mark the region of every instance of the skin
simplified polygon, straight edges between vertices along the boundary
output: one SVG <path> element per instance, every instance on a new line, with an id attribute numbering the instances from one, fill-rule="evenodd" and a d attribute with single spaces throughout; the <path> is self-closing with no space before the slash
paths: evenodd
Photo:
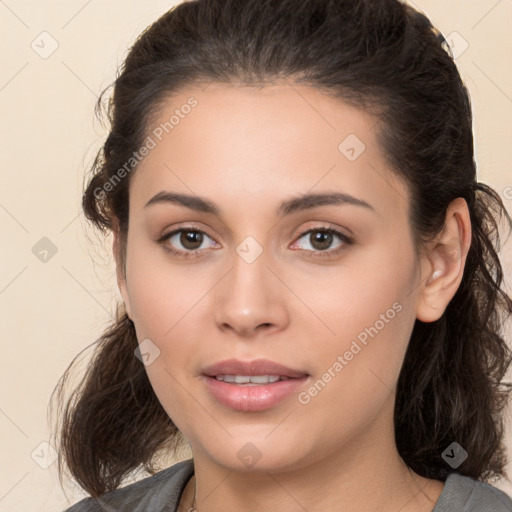
<path id="1" fill-rule="evenodd" d="M 443 482 L 426 479 L 408 469 L 396 450 L 393 427 L 395 390 L 403 358 L 416 318 L 428 323 L 439 318 L 460 284 L 471 233 L 466 201 L 457 199 L 448 208 L 444 230 L 419 254 L 415 253 L 408 215 L 410 198 L 406 184 L 391 171 L 376 141 L 377 119 L 313 88 L 282 82 L 260 89 L 211 83 L 207 88 L 190 87 L 169 98 L 148 131 L 166 120 L 193 95 L 199 104 L 147 154 L 131 178 L 126 262 L 120 260 L 121 237 L 115 233 L 113 250 L 118 263 L 118 285 L 140 341 L 149 339 L 161 352 L 145 370 L 161 404 L 191 445 L 196 472 L 181 499 L 180 510 L 188 510 L 197 491 L 196 510 L 212 512 L 238 509 L 251 512 L 272 510 L 413 512 L 431 511 L 443 488 Z M 397 302 L 402 308 L 324 388 L 305 405 L 294 395 L 260 413 L 231 410 L 216 402 L 199 378 L 203 367 L 231 357 L 247 360 L 267 358 L 311 374 L 302 392 L 319 379 L 365 328 L 373 325 Z M 319 206 L 280 217 L 274 213 L 280 202 L 305 192 L 342 192 L 367 202 L 374 210 L 351 204 Z M 217 203 L 220 215 L 200 212 L 173 203 L 144 205 L 161 190 L 196 195 Z M 180 226 L 204 231 L 203 241 L 185 246 L 177 235 L 159 244 L 156 240 Z M 336 236 L 322 248 L 306 230 L 332 227 L 355 241 L 348 245 Z M 355 134 L 367 148 L 352 162 L 337 147 L 349 134 Z M 235 250 L 250 235 L 264 251 L 250 264 Z M 262 457 L 250 468 L 236 454 L 250 441 Z M 197 248 L 198 258 L 171 255 L 163 246 L 189 252 Z M 322 258 L 320 252 L 334 252 L 340 247 L 344 248 L 332 258 Z"/>

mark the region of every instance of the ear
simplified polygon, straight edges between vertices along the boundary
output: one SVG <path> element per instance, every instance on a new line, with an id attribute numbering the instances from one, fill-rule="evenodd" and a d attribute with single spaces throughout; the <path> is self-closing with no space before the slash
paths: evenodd
<path id="1" fill-rule="evenodd" d="M 462 198 L 456 198 L 447 208 L 443 230 L 436 237 L 433 241 L 428 244 L 422 257 L 422 272 L 420 290 L 418 297 L 416 316 L 418 320 L 425 322 L 432 322 L 438 320 L 443 314 L 448 304 L 455 294 L 461 282 L 467 255 L 471 242 L 471 222 L 467 202 Z"/>
<path id="2" fill-rule="evenodd" d="M 132 320 L 131 310 L 130 305 L 125 272 L 125 261 L 123 261 L 121 250 L 121 237 L 119 227 L 117 220 L 113 220 L 113 244 L 112 248 L 116 266 L 116 271 L 117 283 L 126 308 L 127 315 Z"/>

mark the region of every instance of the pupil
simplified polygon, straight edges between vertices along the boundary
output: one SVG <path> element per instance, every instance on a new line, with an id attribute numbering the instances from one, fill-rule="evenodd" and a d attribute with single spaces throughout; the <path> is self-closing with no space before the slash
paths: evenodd
<path id="1" fill-rule="evenodd" d="M 194 231 L 183 231 L 180 237 L 180 241 L 184 247 L 189 248 L 187 249 L 194 250 L 201 246 L 202 240 L 202 234 L 198 232 Z"/>
<path id="2" fill-rule="evenodd" d="M 332 234 L 324 231 L 322 232 L 318 231 L 311 234 L 316 233 L 313 239 L 312 245 L 318 250 L 327 249 L 331 245 L 332 241 Z"/>

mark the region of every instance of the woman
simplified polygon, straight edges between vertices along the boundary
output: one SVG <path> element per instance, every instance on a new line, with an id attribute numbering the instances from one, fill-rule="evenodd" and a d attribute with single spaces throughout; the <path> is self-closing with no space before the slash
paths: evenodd
<path id="1" fill-rule="evenodd" d="M 503 323 L 512 311 L 512 301 L 503 290 L 496 229 L 499 213 L 512 225 L 497 192 L 476 180 L 470 100 L 442 36 L 421 13 L 395 0 L 194 0 L 177 5 L 148 28 L 133 46 L 116 81 L 110 107 L 111 131 L 96 160 L 83 199 L 84 214 L 100 229 L 112 231 L 118 283 L 123 300 L 116 322 L 102 335 L 84 379 L 66 403 L 61 418 L 59 471 L 66 464 L 78 484 L 91 495 L 68 511 L 117 510 L 280 511 L 512 511 L 512 499 L 487 481 L 504 475 L 503 414 L 509 391 L 501 383 L 512 357 L 503 337 Z M 157 456 L 170 454 L 187 442 L 194 457 L 154 473 Z M 143 467 L 153 475 L 121 488 L 124 477 Z"/>

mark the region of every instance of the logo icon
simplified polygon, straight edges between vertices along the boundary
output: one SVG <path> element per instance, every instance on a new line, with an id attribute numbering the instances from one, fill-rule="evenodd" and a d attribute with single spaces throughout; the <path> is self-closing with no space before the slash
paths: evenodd
<path id="1" fill-rule="evenodd" d="M 364 143 L 354 134 L 350 134 L 339 144 L 338 149 L 350 162 L 354 161 L 365 151 L 366 147 Z"/>
<path id="2" fill-rule="evenodd" d="M 44 441 L 39 444 L 31 453 L 31 457 L 42 469 L 46 469 L 52 465 L 57 458 L 57 453 L 53 446 L 51 446 L 48 442 Z"/>
<path id="3" fill-rule="evenodd" d="M 59 45 L 56 39 L 50 34 L 46 31 L 42 31 L 31 43 L 31 48 L 43 59 L 47 59 L 58 49 Z"/>
<path id="4" fill-rule="evenodd" d="M 239 255 L 245 262 L 249 264 L 253 262 L 262 254 L 263 250 L 261 246 L 252 236 L 248 236 L 237 246 L 236 251 Z"/>
<path id="5" fill-rule="evenodd" d="M 261 458 L 262 454 L 258 448 L 252 443 L 248 442 L 237 452 L 237 456 L 242 463 L 249 468 L 254 466 Z"/>
<path id="6" fill-rule="evenodd" d="M 457 31 L 453 31 L 445 38 L 452 51 L 453 57 L 455 60 L 459 57 L 469 48 L 469 44 L 465 38 Z"/>
<path id="7" fill-rule="evenodd" d="M 149 339 L 144 339 L 134 351 L 134 355 L 146 366 L 151 365 L 160 355 L 160 350 L 156 344 Z"/>
<path id="8" fill-rule="evenodd" d="M 32 248 L 32 253 L 43 263 L 47 263 L 56 254 L 58 250 L 51 240 L 46 237 L 42 237 Z"/>
<path id="9" fill-rule="evenodd" d="M 467 458 L 469 454 L 456 442 L 452 442 L 445 450 L 442 454 L 442 458 L 454 469 L 459 467 Z"/>

